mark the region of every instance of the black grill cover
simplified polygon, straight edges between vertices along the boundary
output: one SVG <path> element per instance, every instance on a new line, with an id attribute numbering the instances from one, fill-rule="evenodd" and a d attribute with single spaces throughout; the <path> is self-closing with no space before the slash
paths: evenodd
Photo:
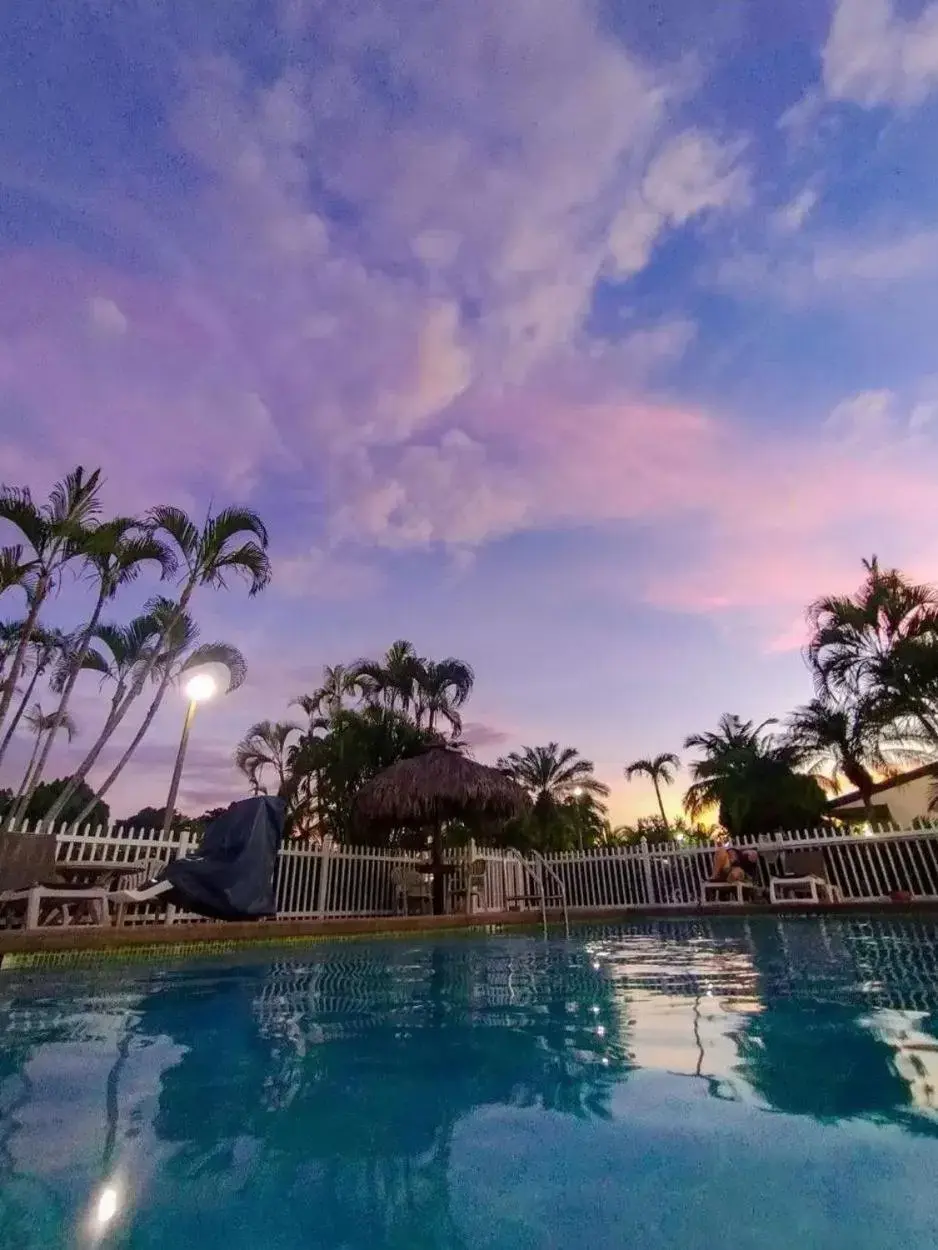
<path id="1" fill-rule="evenodd" d="M 170 900 L 183 908 L 211 918 L 229 920 L 248 920 L 276 914 L 275 876 L 278 852 L 284 830 L 285 804 L 283 799 L 263 796 L 237 802 L 207 827 L 198 853 L 170 863 L 161 875 L 174 886 Z"/>

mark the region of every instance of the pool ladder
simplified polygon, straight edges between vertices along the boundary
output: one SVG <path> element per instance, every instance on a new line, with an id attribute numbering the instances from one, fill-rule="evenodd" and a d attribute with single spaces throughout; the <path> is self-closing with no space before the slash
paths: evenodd
<path id="1" fill-rule="evenodd" d="M 546 940 L 548 934 L 547 907 L 548 902 L 559 902 L 561 906 L 565 936 L 568 940 L 570 935 L 568 907 L 565 884 L 557 872 L 550 866 L 539 852 L 533 851 L 526 857 L 512 847 L 508 852 L 508 857 L 520 863 L 524 874 L 535 884 L 536 894 L 520 896 L 525 901 L 529 898 L 538 902 L 541 914 L 543 933 Z M 556 893 L 548 895 L 545 885 L 546 876 L 556 885 Z"/>

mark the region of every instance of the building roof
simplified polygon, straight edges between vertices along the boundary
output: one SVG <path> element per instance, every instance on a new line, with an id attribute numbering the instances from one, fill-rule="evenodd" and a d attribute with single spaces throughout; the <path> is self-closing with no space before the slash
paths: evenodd
<path id="1" fill-rule="evenodd" d="M 890 779 L 875 784 L 871 790 L 874 795 L 880 794 L 905 785 L 928 776 L 938 776 L 938 762 L 934 762 L 900 774 Z M 862 802 L 862 795 L 856 790 L 831 800 L 828 804 L 828 810 L 836 810 L 841 807 L 845 807 L 857 802 Z"/>

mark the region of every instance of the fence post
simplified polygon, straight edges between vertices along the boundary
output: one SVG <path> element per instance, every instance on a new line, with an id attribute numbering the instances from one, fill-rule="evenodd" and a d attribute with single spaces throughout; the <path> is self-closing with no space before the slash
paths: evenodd
<path id="1" fill-rule="evenodd" d="M 320 870 L 318 883 L 316 907 L 316 916 L 321 919 L 324 917 L 328 901 L 328 890 L 332 852 L 332 839 L 330 835 L 324 835 L 320 850 Z"/>
<path id="2" fill-rule="evenodd" d="M 640 846 L 644 869 L 647 903 L 654 906 L 658 902 L 653 880 L 652 863 L 647 838 L 643 836 L 641 839 Z"/>
<path id="3" fill-rule="evenodd" d="M 179 844 L 175 859 L 181 859 L 187 857 L 190 841 L 190 833 L 188 827 L 184 827 L 180 832 L 179 837 Z M 173 903 L 167 904 L 164 923 L 169 925 L 174 923 L 177 909 Z"/>
<path id="4" fill-rule="evenodd" d="M 466 890 L 465 903 L 465 912 L 468 916 L 473 911 L 472 892 L 472 867 L 477 857 L 477 851 L 474 838 L 470 838 L 466 850 L 466 861 L 464 867 L 464 877 Z M 482 903 L 482 893 L 485 884 L 484 877 L 480 891 L 480 908 Z"/>

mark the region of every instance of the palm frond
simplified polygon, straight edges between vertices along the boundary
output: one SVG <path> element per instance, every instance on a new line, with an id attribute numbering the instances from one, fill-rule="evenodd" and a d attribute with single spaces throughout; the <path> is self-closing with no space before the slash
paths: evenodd
<path id="1" fill-rule="evenodd" d="M 226 693 L 230 693 L 242 685 L 247 675 L 247 664 L 243 655 L 237 647 L 223 642 L 204 643 L 194 648 L 182 663 L 179 669 L 180 676 L 197 668 L 212 665 L 222 665 L 227 669 L 229 677 Z"/>
<path id="2" fill-rule="evenodd" d="M 100 513 L 101 505 L 99 493 L 102 482 L 100 469 L 96 469 L 87 474 L 82 466 L 78 466 L 52 487 L 47 508 L 48 521 L 58 527 L 75 526 L 85 526 Z"/>
<path id="3" fill-rule="evenodd" d="M 204 582 L 215 587 L 228 588 L 227 576 L 232 573 L 248 583 L 249 593 L 253 597 L 269 585 L 272 574 L 270 560 L 263 548 L 256 543 L 250 542 L 222 554 L 205 566 Z"/>
<path id="4" fill-rule="evenodd" d="M 146 523 L 151 530 L 163 531 L 170 537 L 179 549 L 183 559 L 190 568 L 198 558 L 201 536 L 197 526 L 193 523 L 183 509 L 169 505 L 160 505 L 151 508 L 147 514 Z"/>
<path id="5" fill-rule="evenodd" d="M 40 508 L 36 505 L 28 488 L 20 488 L 4 486 L 0 488 L 0 520 L 5 521 L 18 529 L 34 552 L 41 557 L 45 552 L 50 540 L 50 528 Z"/>

